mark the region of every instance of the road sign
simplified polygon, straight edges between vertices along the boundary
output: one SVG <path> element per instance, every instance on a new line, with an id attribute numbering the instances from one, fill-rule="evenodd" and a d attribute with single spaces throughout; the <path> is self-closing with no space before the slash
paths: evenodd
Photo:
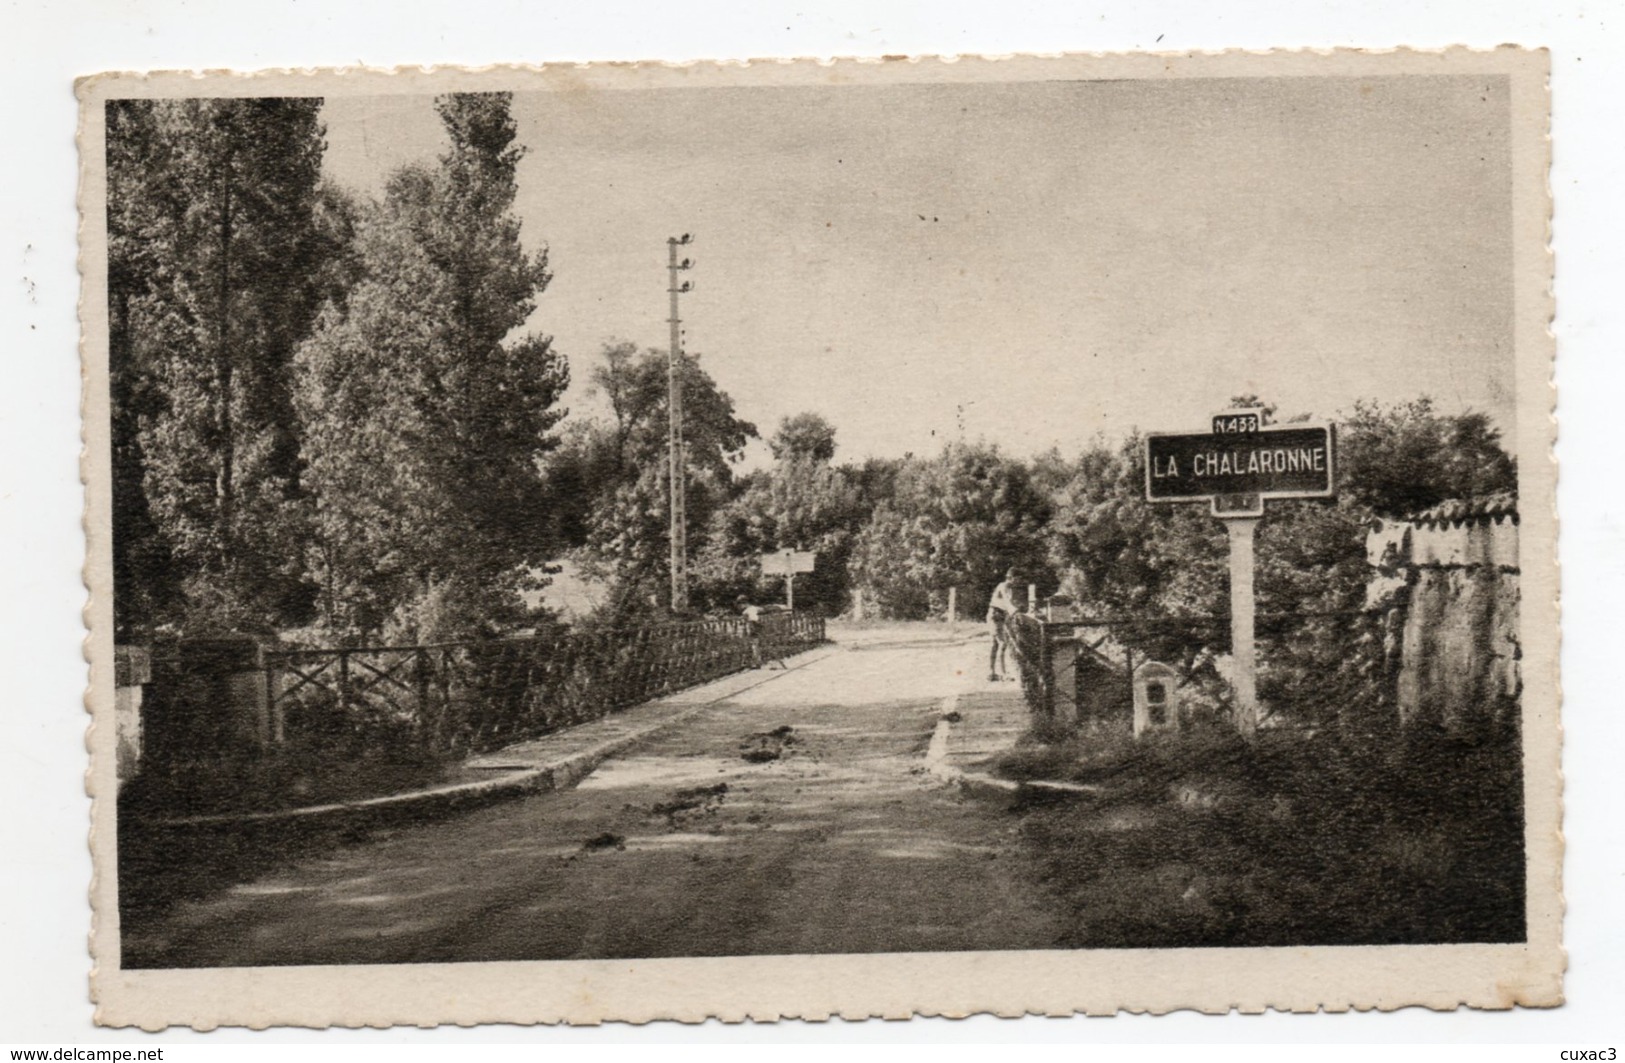
<path id="1" fill-rule="evenodd" d="M 1331 497 L 1335 492 L 1335 431 L 1333 426 L 1311 424 L 1265 425 L 1263 410 L 1227 410 L 1213 416 L 1209 434 L 1151 434 L 1146 437 L 1146 498 L 1153 503 L 1209 501 L 1214 516 L 1225 520 L 1229 545 L 1233 684 L 1239 727 L 1249 734 L 1259 723 L 1256 683 L 1254 564 L 1254 535 L 1266 499 Z"/>
<path id="2" fill-rule="evenodd" d="M 811 551 L 782 550 L 772 553 L 761 554 L 761 568 L 763 575 L 789 576 L 794 574 L 811 572 L 815 570 L 816 553 Z"/>
<path id="3" fill-rule="evenodd" d="M 1331 425 L 1293 425 L 1262 427 L 1249 431 L 1231 428 L 1219 429 L 1225 415 L 1215 416 L 1215 433 L 1153 434 L 1146 436 L 1146 493 L 1151 502 L 1199 501 L 1227 496 L 1254 496 L 1258 499 L 1330 497 L 1334 493 L 1335 433 Z"/>
<path id="4" fill-rule="evenodd" d="M 763 576 L 776 575 L 784 577 L 786 584 L 787 607 L 794 609 L 794 578 L 797 573 L 809 573 L 815 570 L 816 552 L 786 549 L 773 553 L 763 553 L 760 558 Z"/>

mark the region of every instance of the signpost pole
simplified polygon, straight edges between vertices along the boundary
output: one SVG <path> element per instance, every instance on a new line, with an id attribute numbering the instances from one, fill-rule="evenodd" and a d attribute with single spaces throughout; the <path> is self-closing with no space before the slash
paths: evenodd
<path id="1" fill-rule="evenodd" d="M 1255 610 L 1254 585 L 1254 546 L 1257 517 L 1225 518 L 1229 541 L 1231 632 L 1234 675 L 1233 680 L 1237 727 L 1246 736 L 1255 733 L 1259 723 L 1259 709 L 1256 690 Z"/>

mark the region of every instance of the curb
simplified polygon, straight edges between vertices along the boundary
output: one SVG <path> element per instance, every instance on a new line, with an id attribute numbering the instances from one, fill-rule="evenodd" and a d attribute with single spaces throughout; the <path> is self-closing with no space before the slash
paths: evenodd
<path id="1" fill-rule="evenodd" d="M 984 772 L 967 771 L 949 764 L 949 740 L 954 722 L 958 717 L 957 707 L 959 698 L 957 692 L 945 698 L 941 704 L 941 713 L 926 752 L 926 766 L 931 775 L 945 784 L 957 786 L 961 790 L 976 796 L 993 798 L 1009 802 L 1034 794 L 1080 796 L 1097 796 L 1106 792 L 1102 786 L 1051 780 L 1013 780 L 1000 778 Z"/>
<path id="2" fill-rule="evenodd" d="M 832 645 L 805 651 L 807 657 L 791 667 L 711 699 L 686 706 L 644 728 L 612 738 L 552 762 L 509 772 L 497 777 L 360 800 L 258 812 L 170 818 L 145 822 L 141 828 L 154 831 L 205 830 L 215 828 L 275 826 L 328 826 L 342 821 L 357 826 L 381 821 L 405 812 L 439 814 L 483 805 L 508 798 L 566 790 L 574 787 L 605 761 L 639 743 L 655 737 L 683 723 L 708 708 L 837 652 Z"/>

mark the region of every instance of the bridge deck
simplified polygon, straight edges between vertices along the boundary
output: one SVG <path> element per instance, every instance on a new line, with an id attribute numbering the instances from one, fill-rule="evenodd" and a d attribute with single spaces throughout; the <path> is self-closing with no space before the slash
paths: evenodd
<path id="1" fill-rule="evenodd" d="M 1060 929 L 1008 812 L 937 784 L 923 769 L 925 749 L 945 699 L 954 694 L 993 713 L 991 741 L 1015 724 L 1021 700 L 1014 684 L 989 688 L 983 643 L 916 633 L 900 639 L 867 634 L 804 667 L 756 674 L 675 728 L 605 763 L 575 790 L 520 799 L 437 821 L 379 832 L 125 927 L 126 966 L 195 966 L 640 957 L 694 955 L 1042 948 L 1056 944 Z"/>

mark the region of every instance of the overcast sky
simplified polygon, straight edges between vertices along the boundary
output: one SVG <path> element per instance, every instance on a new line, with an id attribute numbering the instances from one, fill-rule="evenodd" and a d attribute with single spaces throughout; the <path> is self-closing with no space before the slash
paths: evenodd
<path id="1" fill-rule="evenodd" d="M 515 97 L 520 139 L 530 150 L 518 173 L 526 245 L 548 244 L 555 276 L 532 322 L 570 356 L 579 382 L 607 338 L 666 346 L 666 236 L 693 231 L 696 291 L 682 300 L 688 347 L 765 434 L 787 413 L 814 409 L 835 423 L 843 458 L 934 452 L 945 438 L 990 438 L 1023 455 L 1056 445 L 1070 454 L 1097 432 L 1197 429 L 1236 392 L 1259 392 L 1283 410 L 1328 416 L 1364 397 L 1393 401 L 1430 393 L 1444 410 L 1479 409 L 1512 427 L 1512 280 L 1508 96 L 1503 79 L 1416 77 L 1370 79 L 1296 78 L 536 93 Z M 410 160 L 431 161 L 444 143 L 430 97 L 335 98 L 326 105 L 329 174 L 348 186 L 376 193 L 390 169 Z"/>

